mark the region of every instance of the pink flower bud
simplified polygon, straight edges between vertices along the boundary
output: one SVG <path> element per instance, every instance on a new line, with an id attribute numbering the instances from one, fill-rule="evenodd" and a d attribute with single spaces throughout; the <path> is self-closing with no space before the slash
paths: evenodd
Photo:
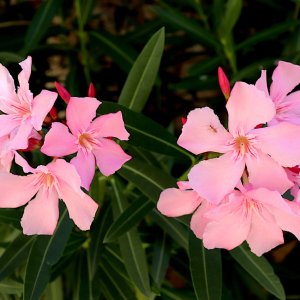
<path id="1" fill-rule="evenodd" d="M 230 84 L 228 79 L 225 73 L 224 72 L 221 67 L 218 67 L 218 77 L 219 85 L 224 96 L 227 101 L 230 95 Z"/>
<path id="2" fill-rule="evenodd" d="M 187 122 L 187 118 L 183 117 L 181 119 L 182 126 L 183 125 Z"/>
<path id="3" fill-rule="evenodd" d="M 95 97 L 96 95 L 95 87 L 94 87 L 93 83 L 90 83 L 88 90 L 88 97 Z"/>
<path id="4" fill-rule="evenodd" d="M 60 96 L 65 102 L 67 105 L 71 97 L 71 95 L 66 88 L 62 86 L 59 82 L 55 82 L 55 85 L 58 92 Z"/>

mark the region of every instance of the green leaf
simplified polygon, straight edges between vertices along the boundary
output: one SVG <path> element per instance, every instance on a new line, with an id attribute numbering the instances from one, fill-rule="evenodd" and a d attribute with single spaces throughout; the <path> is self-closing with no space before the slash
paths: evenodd
<path id="1" fill-rule="evenodd" d="M 1 51 L 0 54 L 0 61 L 3 65 L 7 65 L 9 63 L 18 63 L 23 60 L 24 60 L 24 57 L 18 54 L 11 52 L 7 52 Z"/>
<path id="2" fill-rule="evenodd" d="M 124 72 L 128 73 L 134 63 L 137 56 L 136 51 L 132 47 L 125 43 L 123 39 L 114 35 L 107 33 L 101 33 L 91 31 L 90 34 L 91 39 L 91 43 L 95 44 L 99 44 L 101 48 L 101 52 L 113 58 L 113 61 L 117 63 Z"/>
<path id="3" fill-rule="evenodd" d="M 31 249 L 26 268 L 24 288 L 24 300 L 39 300 L 50 278 L 51 267 L 57 262 L 62 255 L 63 251 L 71 232 L 73 226 L 73 222 L 69 218 L 66 207 L 62 213 L 55 232 L 52 236 L 48 236 L 42 235 L 37 237 Z"/>
<path id="4" fill-rule="evenodd" d="M 57 278 L 55 278 L 57 279 L 48 284 L 45 294 L 45 300 L 64 300 L 63 289 L 62 278 L 61 276 Z"/>
<path id="5" fill-rule="evenodd" d="M 169 263 L 171 250 L 169 246 L 169 242 L 165 233 L 166 232 L 163 232 L 163 236 L 159 235 L 158 236 L 154 245 L 154 249 L 153 258 L 151 269 L 151 275 L 158 288 L 160 287 L 165 277 Z"/>
<path id="6" fill-rule="evenodd" d="M 47 31 L 55 14 L 58 9 L 61 2 L 60 0 L 46 0 L 40 7 L 36 13 L 26 33 L 25 39 L 24 52 L 27 53 L 32 49 L 37 46 L 39 42 L 43 37 Z"/>
<path id="7" fill-rule="evenodd" d="M 164 47 L 164 40 L 165 38 L 164 27 L 154 34 L 145 46 L 140 54 L 136 60 L 129 74 L 121 92 L 118 102 L 132 110 L 137 112 L 141 112 L 145 105 L 151 91 L 157 75 Z"/>
<path id="8" fill-rule="evenodd" d="M 30 247 L 34 239 L 33 237 L 24 236 L 22 233 L 17 237 L 10 243 L 8 247 L 2 255 L 0 259 L 0 281 L 2 280 L 9 275 L 14 272 L 14 270 L 18 267 L 24 262 L 27 257 L 30 250 Z"/>
<path id="9" fill-rule="evenodd" d="M 109 243 L 119 237 L 130 229 L 144 218 L 147 213 L 152 210 L 154 206 L 153 202 L 144 197 L 140 197 L 138 200 L 134 201 L 132 205 L 131 205 L 126 209 L 124 211 L 113 223 L 109 228 L 106 233 L 104 240 L 105 243 Z"/>
<path id="10" fill-rule="evenodd" d="M 160 194 L 164 189 L 176 186 L 176 180 L 172 177 L 164 172 L 160 169 L 149 165 L 142 161 L 136 159 L 132 159 L 124 165 L 118 172 L 121 176 L 134 184 L 141 192 L 147 196 L 156 203 L 158 200 Z"/>
<path id="11" fill-rule="evenodd" d="M 125 266 L 128 273 L 130 277 L 137 287 L 145 296 L 150 297 L 152 294 L 150 287 L 148 272 L 148 267 L 144 250 L 140 239 L 138 233 L 138 231 L 134 228 L 129 231 L 119 238 L 121 252 L 124 259 Z M 127 200 L 122 192 L 123 188 L 120 183 L 114 176 L 111 180 L 111 183 L 113 191 L 113 207 L 114 217 L 117 218 L 126 208 L 127 204 Z"/>
<path id="12" fill-rule="evenodd" d="M 258 257 L 250 251 L 246 245 L 242 245 L 230 251 L 231 256 L 256 280 L 257 280 L 259 284 L 276 297 L 280 299 L 286 299 L 284 289 L 279 279 L 275 273 L 272 267 L 267 260 L 263 257 Z"/>
<path id="13" fill-rule="evenodd" d="M 6 279 L 0 282 L 0 293 L 1 297 L 3 294 L 14 294 L 21 295 L 23 288 L 23 284 L 22 284 L 19 282 L 10 279 Z"/>
<path id="14" fill-rule="evenodd" d="M 23 209 L 18 209 L 20 208 L 14 209 L 1 208 L 0 213 L 0 221 L 1 223 L 10 224 L 16 228 L 19 229 L 21 229 L 20 220 L 22 216 L 23 212 Z"/>
<path id="15" fill-rule="evenodd" d="M 112 216 L 111 206 L 107 204 L 105 204 L 100 210 L 100 212 L 93 223 L 91 229 L 91 243 L 89 249 L 90 260 L 91 270 L 92 276 L 95 276 L 96 270 L 97 270 L 100 259 L 101 253 L 104 245 L 103 244 L 103 240 L 106 233 L 111 224 Z"/>
<path id="16" fill-rule="evenodd" d="M 212 48 L 216 50 L 220 48 L 220 45 L 215 36 L 209 31 L 205 29 L 199 24 L 193 20 L 187 17 L 180 12 L 170 7 L 164 6 L 167 8 L 165 9 L 158 6 L 152 6 L 152 10 L 166 23 L 172 26 L 177 29 L 186 31 L 191 37 L 197 41 L 199 41 L 205 45 Z"/>
<path id="17" fill-rule="evenodd" d="M 184 158 L 188 158 L 193 161 L 194 159 L 193 155 L 192 155 L 181 147 L 177 146 L 175 137 L 171 134 L 163 127 L 157 123 L 139 113 L 134 112 L 123 106 L 115 103 L 103 101 L 98 113 L 103 114 L 114 112 L 121 111 L 122 113 L 126 128 L 130 135 L 128 143 L 133 145 L 142 147 L 150 151 L 154 151 L 160 153 L 168 155 L 180 157 Z"/>
<path id="18" fill-rule="evenodd" d="M 188 249 L 188 228 L 183 226 L 179 221 L 173 218 L 166 217 L 158 212 L 159 211 L 155 210 L 151 213 L 151 216 L 154 222 L 169 234 L 169 236 L 185 249 Z"/>
<path id="19" fill-rule="evenodd" d="M 190 267 L 194 289 L 198 300 L 206 299 L 209 300 L 216 300 L 221 299 L 222 293 L 222 274 L 221 255 L 219 249 L 208 250 L 204 248 L 202 241 L 195 236 L 193 232 L 190 232 L 189 237 L 189 249 Z"/>

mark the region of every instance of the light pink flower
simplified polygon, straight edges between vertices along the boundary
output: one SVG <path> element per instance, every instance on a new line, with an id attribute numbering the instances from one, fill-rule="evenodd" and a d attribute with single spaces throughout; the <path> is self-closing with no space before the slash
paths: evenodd
<path id="1" fill-rule="evenodd" d="M 0 208 L 13 208 L 28 204 L 25 208 L 21 223 L 24 234 L 30 235 L 35 234 L 53 234 L 56 227 L 59 216 L 58 200 L 62 199 L 66 205 L 70 217 L 81 230 L 88 230 L 92 222 L 98 206 L 90 197 L 81 190 L 80 185 L 80 178 L 74 166 L 61 159 L 52 162 L 45 166 L 41 165 L 34 169 L 30 167 L 27 163 L 20 155 L 16 154 L 15 161 L 23 167 L 24 172 L 33 174 L 25 176 L 20 176 L 9 173 L 0 172 L 0 186 L 2 193 L 0 200 Z"/>
<path id="2" fill-rule="evenodd" d="M 259 256 L 284 242 L 282 230 L 291 232 L 300 240 L 300 207 L 298 203 L 288 201 L 282 198 L 280 194 L 276 191 L 270 191 L 264 188 L 239 191 L 235 190 L 226 197 L 227 201 L 222 202 L 219 206 L 209 210 L 204 216 L 209 220 L 205 226 L 203 234 L 199 236 L 194 230 L 195 234 L 200 238 L 203 238 L 203 243 L 205 247 L 209 249 L 218 248 L 223 248 L 230 250 L 240 245 L 246 240 L 248 243 L 252 252 Z"/>
<path id="3" fill-rule="evenodd" d="M 270 98 L 254 86 L 238 81 L 233 88 L 229 99 L 226 105 L 229 117 L 228 122 L 229 132 L 222 126 L 218 118 L 209 107 L 192 110 L 188 116 L 187 121 L 178 140 L 179 145 L 196 154 L 212 151 L 225 154 L 217 158 L 202 161 L 193 167 L 188 175 L 191 187 L 200 195 L 212 203 L 217 204 L 237 185 L 246 166 L 249 173 L 249 180 L 255 187 L 263 187 L 273 190 L 277 190 L 282 194 L 294 184 L 288 178 L 282 166 L 291 167 L 300 164 L 300 127 L 290 123 L 282 122 L 276 126 L 254 129 L 258 124 L 265 123 L 272 119 L 275 114 L 275 107 Z"/>
<path id="4" fill-rule="evenodd" d="M 255 85 L 258 88 L 263 91 L 271 98 L 275 105 L 276 109 L 276 114 L 273 119 L 268 122 L 268 125 L 273 125 L 283 121 L 290 122 L 295 124 L 300 125 L 300 91 L 290 93 L 300 82 L 300 66 L 290 63 L 283 61 L 279 61 L 278 65 L 275 69 L 272 76 L 272 83 L 270 87 L 270 93 L 267 85 L 266 71 L 262 69 L 261 76 L 257 81 Z"/>
<path id="5" fill-rule="evenodd" d="M 57 97 L 57 93 L 45 90 L 43 90 L 35 98 L 29 89 L 29 80 L 31 72 L 31 57 L 29 56 L 28 58 L 20 63 L 22 70 L 18 76 L 19 86 L 17 92 L 16 91 L 13 79 L 8 71 L 4 66 L 0 64 L 0 110 L 6 114 L 0 115 L 0 137 L 11 134 L 12 141 L 11 141 L 13 149 L 23 149 L 27 148 L 28 142 L 28 138 L 34 128 L 36 130 L 41 130 L 43 121 L 53 105 Z"/>
<path id="6" fill-rule="evenodd" d="M 52 123 L 52 127 L 46 135 L 44 144 L 41 149 L 42 152 L 50 156 L 62 157 L 77 152 L 77 156 L 70 161 L 76 168 L 82 180 L 82 186 L 88 190 L 94 175 L 96 163 L 103 175 L 108 176 L 121 168 L 124 163 L 131 159 L 131 156 L 127 155 L 117 143 L 109 138 L 114 137 L 123 140 L 128 140 L 129 135 L 124 126 L 121 112 L 107 114 L 96 118 L 96 111 L 101 102 L 94 98 L 87 97 L 81 98 L 71 97 L 66 110 L 67 126 L 61 123 Z"/>

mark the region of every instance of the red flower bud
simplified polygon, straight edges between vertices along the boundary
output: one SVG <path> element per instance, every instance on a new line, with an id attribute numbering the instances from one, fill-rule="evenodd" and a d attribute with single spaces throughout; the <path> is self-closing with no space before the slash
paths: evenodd
<path id="1" fill-rule="evenodd" d="M 218 77 L 219 85 L 224 96 L 227 101 L 230 95 L 230 84 L 228 79 L 225 73 L 224 72 L 221 67 L 218 67 Z"/>
<path id="2" fill-rule="evenodd" d="M 58 92 L 61 98 L 64 100 L 67 105 L 71 97 L 71 95 L 66 88 L 61 85 L 60 83 L 56 82 L 55 81 L 55 85 Z"/>

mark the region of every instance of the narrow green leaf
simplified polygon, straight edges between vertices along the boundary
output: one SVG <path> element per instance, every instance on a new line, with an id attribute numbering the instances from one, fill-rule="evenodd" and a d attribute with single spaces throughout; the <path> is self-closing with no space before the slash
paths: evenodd
<path id="1" fill-rule="evenodd" d="M 159 235 L 154 245 L 154 251 L 152 264 L 151 269 L 151 276 L 159 289 L 165 277 L 169 263 L 171 249 L 170 249 L 166 234 L 164 231 L 162 235 L 163 236 Z"/>
<path id="2" fill-rule="evenodd" d="M 50 283 L 48 285 L 45 294 L 45 300 L 64 300 L 63 287 L 62 281 L 62 277 L 60 276 Z"/>
<path id="3" fill-rule="evenodd" d="M 0 54 L 0 62 L 4 65 L 8 64 L 9 63 L 18 63 L 23 60 L 24 60 L 24 57 L 18 54 L 11 52 L 1 51 Z"/>
<path id="4" fill-rule="evenodd" d="M 50 278 L 51 267 L 58 261 L 62 254 L 67 241 L 70 235 L 73 226 L 73 222 L 69 218 L 67 210 L 65 208 L 62 213 L 55 232 L 52 236 L 38 236 L 32 246 L 29 256 L 26 268 L 24 288 L 24 300 L 39 300 Z"/>
<path id="5" fill-rule="evenodd" d="M 108 229 L 111 224 L 112 216 L 111 206 L 107 204 L 105 204 L 100 210 L 100 212 L 93 223 L 91 229 L 91 242 L 90 246 L 89 251 L 91 270 L 92 276 L 95 276 L 99 263 L 101 254 L 101 250 L 103 249 L 103 240 L 106 233 Z"/>
<path id="6" fill-rule="evenodd" d="M 13 240 L 5 251 L 2 255 L 0 259 L 0 281 L 2 280 L 9 275 L 14 272 L 15 268 L 19 267 L 22 263 L 24 263 L 27 257 L 30 250 L 30 247 L 34 239 L 35 238 L 31 237 L 25 236 L 21 233 L 18 237 Z"/>
<path id="7" fill-rule="evenodd" d="M 145 296 L 150 297 L 152 294 L 150 287 L 150 283 L 148 273 L 148 267 L 144 250 L 136 228 L 132 229 L 123 236 L 119 238 L 121 252 L 123 257 L 127 272 L 137 287 Z M 113 212 L 116 219 L 126 208 L 127 204 L 127 200 L 122 192 L 123 189 L 119 181 L 114 177 L 111 181 L 113 192 Z"/>
<path id="8" fill-rule="evenodd" d="M 123 105 L 134 111 L 139 112 L 143 109 L 151 91 L 157 75 L 164 47 L 164 40 L 165 38 L 164 27 L 154 34 L 145 46 L 140 54 L 136 60 L 129 74 L 121 92 L 118 102 Z"/>
<path id="9" fill-rule="evenodd" d="M 189 237 L 189 249 L 190 267 L 194 289 L 198 300 L 206 299 L 209 300 L 216 300 L 221 299 L 222 293 L 222 274 L 221 255 L 219 249 L 208 250 L 204 248 L 202 241 L 195 236 L 193 232 L 190 232 Z"/>
<path id="10" fill-rule="evenodd" d="M 14 209 L 1 208 L 0 213 L 0 221 L 1 223 L 10 224 L 16 228 L 19 229 L 21 229 L 20 221 L 23 213 L 23 209 L 18 209 L 20 208 Z"/>
<path id="11" fill-rule="evenodd" d="M 19 282 L 10 279 L 6 279 L 0 282 L 0 293 L 1 297 L 3 294 L 14 294 L 21 295 L 23 288 L 23 284 L 22 284 Z"/>
<path id="12" fill-rule="evenodd" d="M 130 229 L 144 218 L 147 213 L 153 209 L 154 203 L 145 197 L 140 197 L 138 200 L 134 201 L 132 205 L 131 205 L 126 209 L 124 211 L 113 223 L 107 231 L 107 232 L 103 241 L 107 243 L 112 241 L 119 237 Z"/>
<path id="13" fill-rule="evenodd" d="M 60 0 L 46 0 L 40 7 L 36 13 L 28 29 L 25 37 L 25 41 L 24 52 L 27 53 L 32 49 L 37 46 L 39 42 L 43 37 L 47 31 L 55 14 L 58 9 L 61 2 Z"/>
<path id="14" fill-rule="evenodd" d="M 176 186 L 176 180 L 172 177 L 164 172 L 160 169 L 149 165 L 142 161 L 136 159 L 132 159 L 124 165 L 118 172 L 121 176 L 134 184 L 141 192 L 147 196 L 156 203 L 158 200 L 160 194 L 164 189 Z"/>
<path id="15" fill-rule="evenodd" d="M 280 299 L 286 299 L 284 289 L 279 279 L 275 273 L 272 267 L 267 260 L 263 257 L 258 257 L 249 250 L 245 244 L 244 244 L 230 251 L 231 256 L 263 287 L 268 291 L 275 296 Z"/>
<path id="16" fill-rule="evenodd" d="M 123 70 L 127 73 L 129 72 L 137 56 L 136 51 L 129 45 L 124 42 L 124 40 L 114 35 L 107 33 L 101 33 L 91 31 L 90 34 L 91 39 L 91 43 L 95 44 L 99 44 L 101 48 L 101 52 L 113 58 L 114 62 L 116 62 L 120 67 Z"/>
<path id="17" fill-rule="evenodd" d="M 184 30 L 188 34 L 194 39 L 203 43 L 203 44 L 216 50 L 220 48 L 220 45 L 215 36 L 209 31 L 205 29 L 199 24 L 193 20 L 187 17 L 180 12 L 170 7 L 164 6 L 167 8 L 162 8 L 158 6 L 152 6 L 153 11 L 166 23 L 169 24 L 175 28 L 180 30 Z"/>
<path id="18" fill-rule="evenodd" d="M 98 113 L 103 114 L 114 112 L 121 111 L 122 113 L 126 128 L 130 134 L 129 143 L 133 145 L 142 147 L 150 151 L 154 151 L 160 153 L 168 155 L 180 157 L 184 158 L 188 158 L 193 161 L 194 159 L 193 155 L 192 155 L 181 147 L 177 146 L 175 137 L 171 134 L 163 127 L 157 123 L 146 117 L 141 114 L 134 112 L 123 106 L 115 103 L 103 101 Z"/>
<path id="19" fill-rule="evenodd" d="M 188 249 L 188 228 L 183 226 L 179 221 L 173 218 L 170 218 L 166 217 L 161 214 L 156 210 L 154 210 L 151 214 L 151 216 L 154 222 L 169 234 L 169 236 L 173 239 L 181 246 L 185 249 Z"/>

